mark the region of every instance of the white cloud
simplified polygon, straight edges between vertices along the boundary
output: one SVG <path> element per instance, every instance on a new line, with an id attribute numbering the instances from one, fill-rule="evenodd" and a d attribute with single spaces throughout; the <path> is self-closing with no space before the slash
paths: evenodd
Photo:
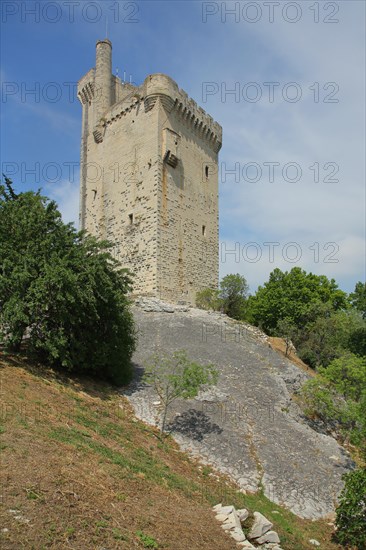
<path id="1" fill-rule="evenodd" d="M 291 25 L 280 21 L 271 25 L 252 25 L 250 42 L 258 49 L 251 51 L 253 58 L 257 60 L 257 50 L 264 49 L 271 65 L 261 62 L 255 67 L 249 61 L 247 77 L 242 79 L 243 69 L 238 63 L 237 52 L 227 56 L 226 74 L 234 75 L 226 87 L 231 88 L 237 79 L 242 86 L 255 78 L 265 92 L 263 82 L 277 81 L 282 84 L 295 80 L 301 88 L 304 96 L 298 103 L 291 103 L 281 100 L 281 92 L 273 103 L 263 100 L 256 103 L 237 102 L 230 96 L 221 104 L 219 94 L 211 98 L 205 108 L 216 113 L 224 130 L 224 145 L 220 156 L 221 168 L 233 169 L 238 162 L 241 171 L 246 163 L 257 162 L 262 170 L 262 178 L 256 183 L 247 182 L 241 173 L 239 182 L 234 182 L 234 176 L 221 177 L 220 194 L 220 226 L 222 239 L 229 243 L 254 241 L 262 245 L 265 241 L 280 242 L 282 246 L 291 241 L 298 242 L 303 254 L 298 263 L 291 265 L 279 254 L 272 265 L 264 256 L 256 264 L 241 260 L 238 264 L 231 255 L 221 266 L 222 274 L 239 271 L 248 279 L 252 289 L 267 280 L 270 271 L 275 267 L 288 270 L 295 265 L 314 272 L 336 278 L 341 287 L 351 291 L 356 281 L 364 277 L 365 185 L 365 155 L 364 102 L 365 84 L 363 23 L 365 6 L 358 2 L 344 2 L 340 5 L 339 23 L 334 25 L 314 24 L 310 19 Z M 325 82 L 334 82 L 340 87 L 335 96 L 339 101 L 335 103 L 314 102 L 313 91 L 308 88 L 315 82 L 319 82 L 320 99 L 333 88 L 322 89 Z M 296 162 L 302 169 L 302 178 L 296 184 L 284 181 L 281 171 L 287 162 Z M 245 26 L 230 24 L 230 30 L 238 45 L 242 43 L 243 50 L 248 45 Z M 327 243 L 336 243 L 338 263 L 324 262 L 324 257 L 331 249 L 323 250 Z M 270 182 L 264 162 L 277 162 L 281 165 L 275 168 L 275 180 Z M 313 251 L 308 248 L 318 242 L 323 259 L 314 263 Z M 339 179 L 338 183 L 327 183 L 326 179 L 338 165 L 340 171 L 332 177 Z M 319 163 L 320 182 L 314 182 L 315 162 Z M 309 4 L 303 4 L 304 14 Z"/>

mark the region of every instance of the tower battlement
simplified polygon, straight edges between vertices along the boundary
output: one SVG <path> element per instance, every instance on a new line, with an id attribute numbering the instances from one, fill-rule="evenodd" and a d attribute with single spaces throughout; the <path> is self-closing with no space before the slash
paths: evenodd
<path id="1" fill-rule="evenodd" d="M 134 294 L 156 296 L 173 302 L 182 301 L 194 303 L 196 291 L 208 286 L 216 287 L 218 283 L 218 155 L 222 141 L 222 127 L 181 89 L 173 79 L 162 73 L 149 74 L 140 86 L 123 82 L 112 74 L 112 45 L 109 40 L 101 40 L 96 44 L 96 67 L 88 71 L 78 82 L 78 97 L 82 105 L 81 173 L 80 180 L 80 226 L 88 232 L 112 242 L 114 255 L 134 275 Z"/>

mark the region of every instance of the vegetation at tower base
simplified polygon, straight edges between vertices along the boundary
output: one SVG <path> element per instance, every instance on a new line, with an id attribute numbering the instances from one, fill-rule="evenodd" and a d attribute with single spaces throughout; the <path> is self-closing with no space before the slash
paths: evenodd
<path id="1" fill-rule="evenodd" d="M 213 365 L 201 365 L 189 360 L 184 349 L 176 352 L 171 356 L 164 354 L 156 354 L 152 357 L 150 366 L 146 367 L 143 379 L 147 383 L 152 385 L 160 399 L 161 405 L 161 432 L 165 431 L 167 413 L 168 409 L 172 402 L 179 398 L 189 399 L 197 396 L 202 386 L 216 384 L 218 379 L 218 372 Z"/>
<path id="2" fill-rule="evenodd" d="M 238 274 L 229 274 L 220 281 L 220 289 L 216 289 L 206 288 L 197 293 L 196 298 L 196 303 L 197 307 L 208 310 L 220 311 L 237 320 L 245 318 L 246 311 L 247 298 L 249 287 L 245 278 Z"/>
<path id="3" fill-rule="evenodd" d="M 360 550 L 366 548 L 366 468 L 361 468 L 349 473 L 344 476 L 345 486 L 340 497 L 340 503 L 336 511 L 336 521 L 337 531 L 335 536 L 335 540 L 344 547 L 354 547 Z"/>
<path id="4" fill-rule="evenodd" d="M 242 319 L 245 315 L 245 309 L 247 296 L 249 289 L 246 279 L 238 274 L 228 274 L 220 281 L 220 298 L 222 301 L 223 312 L 235 319 Z"/>
<path id="5" fill-rule="evenodd" d="M 224 312 L 234 319 L 245 321 L 259 327 L 270 336 L 278 336 L 284 338 L 287 348 L 294 344 L 301 359 L 312 368 L 324 367 L 345 352 L 349 352 L 362 356 L 366 355 L 366 324 L 364 300 L 365 285 L 360 282 L 356 284 L 355 292 L 348 295 L 339 288 L 334 279 L 329 280 L 326 276 L 308 273 L 296 266 L 289 272 L 283 272 L 277 268 L 271 273 L 268 282 L 258 288 L 255 294 L 248 297 L 248 286 L 244 277 L 238 274 L 227 275 L 220 283 L 220 289 L 204 289 L 197 294 L 196 303 L 198 307 Z"/>
<path id="6" fill-rule="evenodd" d="M 5 347 L 10 350 L 19 350 L 22 342 L 26 336 L 28 350 L 43 363 L 73 371 L 83 372 L 105 378 L 117 384 L 127 383 L 131 376 L 130 359 L 135 346 L 135 331 L 127 297 L 131 282 L 126 270 L 121 270 L 108 252 L 109 244 L 77 232 L 72 224 L 64 224 L 55 203 L 38 193 L 30 192 L 16 194 L 9 179 L 5 178 L 5 183 L 0 188 L 0 337 Z"/>

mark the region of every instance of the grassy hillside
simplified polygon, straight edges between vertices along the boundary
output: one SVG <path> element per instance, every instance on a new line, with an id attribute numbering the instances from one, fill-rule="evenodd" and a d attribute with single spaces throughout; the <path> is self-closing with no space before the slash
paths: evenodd
<path id="1" fill-rule="evenodd" d="M 88 379 L 72 379 L 33 365 L 19 357 L 1 356 L 0 364 L 2 410 L 1 427 L 1 474 L 2 478 L 1 503 L 1 548 L 6 549 L 44 549 L 48 548 L 97 549 L 116 549 L 153 548 L 179 550 L 230 550 L 238 547 L 220 527 L 211 510 L 212 505 L 221 502 L 260 511 L 274 523 L 285 550 L 314 549 L 307 540 L 314 538 L 321 542 L 321 548 L 331 550 L 339 547 L 331 543 L 332 526 L 320 521 L 314 522 L 301 520 L 282 508 L 271 503 L 263 495 L 244 495 L 236 491 L 234 485 L 208 467 L 201 466 L 182 452 L 171 438 L 162 441 L 157 431 L 136 419 L 127 401 L 108 385 Z"/>

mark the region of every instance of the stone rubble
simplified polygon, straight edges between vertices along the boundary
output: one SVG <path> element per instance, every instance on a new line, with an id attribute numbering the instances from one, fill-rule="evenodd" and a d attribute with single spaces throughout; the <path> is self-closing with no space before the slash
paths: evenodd
<path id="1" fill-rule="evenodd" d="M 239 548 L 244 549 L 253 549 L 259 546 L 264 550 L 282 550 L 280 546 L 280 540 L 278 534 L 272 530 L 273 524 L 259 512 L 253 512 L 254 522 L 248 535 L 246 536 L 243 530 L 242 525 L 249 516 L 249 511 L 245 509 L 236 510 L 233 506 L 224 506 L 220 503 L 213 507 L 216 519 L 221 522 L 223 528 L 237 543 Z M 257 545 L 256 547 L 252 543 Z"/>
<path id="2" fill-rule="evenodd" d="M 262 536 L 263 535 L 267 532 L 271 530 L 273 526 L 273 524 L 266 519 L 262 514 L 258 512 L 254 512 L 254 521 L 253 525 L 249 534 L 249 538 L 251 539 L 255 539 Z M 268 541 L 264 541 L 262 542 L 266 542 Z"/>
<path id="3" fill-rule="evenodd" d="M 237 321 L 228 317 L 226 314 L 216 311 L 208 311 L 185 304 L 174 304 L 168 303 L 158 298 L 141 296 L 134 300 L 134 304 L 145 312 L 172 313 L 189 312 L 193 317 L 200 316 L 209 316 L 212 322 L 222 323 L 225 325 L 234 327 L 235 326 L 240 327 L 240 329 L 255 338 L 263 342 L 269 343 L 269 337 L 262 331 L 258 328 L 243 321 Z"/>
<path id="4" fill-rule="evenodd" d="M 190 308 L 188 305 L 176 305 L 170 304 L 161 300 L 157 298 L 149 297 L 140 297 L 135 300 L 135 304 L 146 312 L 163 312 L 167 313 L 182 312 L 188 312 Z"/>

